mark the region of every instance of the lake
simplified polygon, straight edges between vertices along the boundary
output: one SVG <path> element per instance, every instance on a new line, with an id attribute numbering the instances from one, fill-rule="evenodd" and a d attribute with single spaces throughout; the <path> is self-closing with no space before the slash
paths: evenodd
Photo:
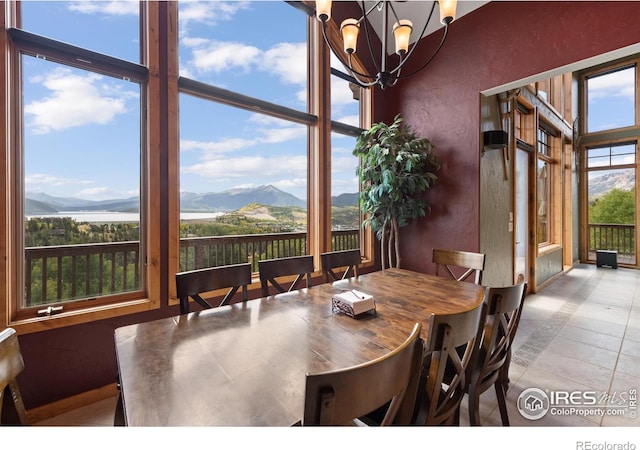
<path id="1" fill-rule="evenodd" d="M 69 217 L 77 222 L 100 223 L 114 223 L 135 222 L 139 221 L 139 213 L 128 213 L 105 211 L 79 211 L 63 212 L 65 211 L 54 214 L 33 215 L 25 217 L 28 219 L 39 217 L 44 218 Z M 215 213 L 199 212 L 180 213 L 180 220 L 195 220 L 212 219 L 225 214 L 220 212 Z"/>

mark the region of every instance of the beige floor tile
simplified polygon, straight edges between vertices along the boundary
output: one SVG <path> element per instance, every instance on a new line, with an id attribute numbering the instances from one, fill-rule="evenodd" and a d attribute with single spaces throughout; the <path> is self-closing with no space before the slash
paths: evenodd
<path id="1" fill-rule="evenodd" d="M 601 333 L 567 324 L 559 331 L 558 336 L 564 337 L 591 345 L 598 348 L 602 348 L 613 351 L 619 352 L 622 342 L 622 338 Z"/>
<path id="2" fill-rule="evenodd" d="M 618 363 L 616 367 L 616 372 L 619 373 L 634 377 L 638 376 L 640 373 L 640 355 L 633 356 L 622 353 L 619 356 Z"/>
<path id="3" fill-rule="evenodd" d="M 591 317 L 585 316 L 575 316 L 567 321 L 566 325 L 572 326 L 620 338 L 624 335 L 625 329 L 625 324 L 618 324 L 607 321 L 601 316 L 595 316 Z"/>
<path id="4" fill-rule="evenodd" d="M 598 325 L 614 328 L 621 331 L 617 333 L 622 333 L 628 321 L 630 312 L 630 308 L 623 308 L 599 303 L 585 302 L 577 308 L 571 319 L 572 320 L 584 319 L 590 322 L 597 318 L 598 318 Z M 615 335 L 622 335 L 620 334 L 609 333 Z M 589 327 L 584 328 L 591 329 Z"/>
<path id="5" fill-rule="evenodd" d="M 625 332 L 624 338 L 630 340 L 637 341 L 635 342 L 640 342 L 640 327 L 635 327 L 628 326 Z"/>
<path id="6" fill-rule="evenodd" d="M 639 357 L 640 359 L 640 341 L 625 337 L 623 341 L 621 349 L 621 353 L 632 356 Z M 638 367 L 636 372 L 640 374 L 640 367 Z"/>
<path id="7" fill-rule="evenodd" d="M 592 345 L 561 336 L 556 336 L 546 349 L 559 354 L 584 361 L 607 369 L 614 370 L 618 356 L 618 352 L 592 346 Z"/>
<path id="8" fill-rule="evenodd" d="M 585 303 L 592 304 L 600 304 L 613 307 L 622 308 L 627 310 L 631 309 L 634 300 L 633 295 L 628 296 L 616 295 L 609 294 L 605 292 L 600 293 L 593 293 L 586 299 Z"/>
<path id="9" fill-rule="evenodd" d="M 546 350 L 531 364 L 530 369 L 541 370 L 545 371 L 557 376 L 565 378 L 584 385 L 592 389 L 599 391 L 606 391 L 610 384 L 613 374 L 613 370 L 604 368 L 599 366 L 548 350 Z"/>

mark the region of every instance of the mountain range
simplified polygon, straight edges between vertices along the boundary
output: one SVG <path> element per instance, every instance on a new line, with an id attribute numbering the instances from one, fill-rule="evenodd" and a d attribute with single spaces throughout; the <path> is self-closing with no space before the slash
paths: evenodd
<path id="1" fill-rule="evenodd" d="M 237 210 L 251 203 L 273 206 L 306 208 L 306 201 L 298 198 L 271 185 L 265 185 L 253 188 L 240 188 L 219 192 L 202 193 L 182 192 L 180 199 L 182 212 L 225 212 Z M 25 214 L 29 216 L 38 215 L 55 214 L 60 212 L 79 211 L 137 212 L 139 208 L 139 199 L 134 197 L 123 199 L 114 199 L 95 201 L 70 197 L 58 197 L 45 193 L 26 193 L 25 206 Z M 606 173 L 589 181 L 589 198 L 596 198 L 614 188 L 629 190 L 635 186 L 635 177 L 633 172 L 625 170 Z M 339 207 L 358 205 L 358 193 L 345 193 L 332 197 L 332 206 Z"/>
<path id="2" fill-rule="evenodd" d="M 602 175 L 589 179 L 588 184 L 589 188 L 588 191 L 589 199 L 595 199 L 615 188 L 623 190 L 631 190 L 635 185 L 636 180 L 634 171 L 630 170 L 619 170 L 615 171 L 607 172 Z"/>
<path id="3" fill-rule="evenodd" d="M 182 192 L 180 199 L 182 212 L 225 212 L 237 210 L 249 204 L 254 203 L 271 206 L 306 208 L 306 201 L 302 200 L 271 185 L 265 185 L 254 188 L 239 188 L 216 193 L 200 193 Z M 25 214 L 30 216 L 41 214 L 55 214 L 62 211 L 100 211 L 123 212 L 137 212 L 139 208 L 139 198 L 115 199 L 94 201 L 69 197 L 57 197 L 41 192 L 39 193 L 27 193 L 25 203 Z M 332 197 L 332 206 L 349 206 L 358 204 L 358 193 L 351 193 Z"/>

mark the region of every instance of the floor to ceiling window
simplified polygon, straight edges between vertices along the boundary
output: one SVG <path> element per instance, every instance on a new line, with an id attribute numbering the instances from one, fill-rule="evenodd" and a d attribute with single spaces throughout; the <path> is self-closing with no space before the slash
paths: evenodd
<path id="1" fill-rule="evenodd" d="M 640 131 L 636 109 L 638 78 L 636 59 L 622 62 L 590 70 L 582 74 L 582 128 L 585 132 L 581 135 L 583 162 L 583 204 L 585 208 L 581 258 L 587 261 L 596 261 L 596 250 L 616 251 L 618 264 L 636 266 L 637 262 L 637 166 L 638 138 Z"/>
<path id="2" fill-rule="evenodd" d="M 370 94 L 354 88 L 345 77 L 332 75 L 318 20 L 303 2 L 268 1 L 246 2 L 4 2 L 8 31 L 6 88 L 7 146 L 7 187 L 2 201 L 8 214 L 7 226 L 0 224 L 6 258 L 3 285 L 7 293 L 6 323 L 36 331 L 175 305 L 173 276 L 179 271 L 225 264 L 258 260 L 304 254 L 314 254 L 318 270 L 320 252 L 360 247 L 367 263 L 372 260 L 371 240 L 360 226 L 353 145 L 366 121 L 361 118 L 368 107 Z"/>
<path id="3" fill-rule="evenodd" d="M 145 93 L 146 70 L 141 64 L 140 40 L 141 20 L 139 4 L 128 2 L 116 10 L 105 3 L 61 2 L 21 2 L 19 18 L 11 32 L 16 94 L 10 103 L 17 127 L 11 141 L 15 151 L 10 175 L 12 192 L 20 193 L 7 211 L 15 230 L 12 250 L 13 286 L 25 286 L 14 290 L 10 310 L 14 319 L 40 317 L 112 304 L 146 296 L 145 249 L 146 221 L 141 213 L 146 200 L 141 189 L 145 167 L 142 115 Z M 112 39 L 101 38 L 103 32 Z"/>
<path id="4" fill-rule="evenodd" d="M 554 200 L 555 192 L 560 189 L 560 183 L 558 179 L 557 162 L 559 159 L 559 149 L 557 143 L 557 132 L 547 125 L 541 120 L 537 135 L 537 177 L 536 181 L 537 193 L 536 197 L 537 205 L 537 222 L 536 226 L 537 234 L 537 243 L 539 247 L 552 244 L 559 241 L 555 228 L 558 220 L 555 216 L 555 210 L 558 202 Z"/>
<path id="5" fill-rule="evenodd" d="M 180 271 L 251 261 L 256 272 L 258 260 L 312 254 L 315 248 L 325 251 L 360 247 L 360 227 L 355 170 L 358 160 L 351 154 L 360 124 L 359 87 L 354 91 L 346 80 L 332 75 L 330 84 L 332 125 L 331 141 L 322 149 L 317 140 L 327 122 L 319 121 L 309 102 L 310 73 L 317 71 L 314 53 L 308 43 L 309 13 L 284 2 L 179 2 L 180 118 Z M 308 222 L 317 216 L 319 223 L 326 223 L 321 207 L 310 191 L 317 189 L 317 180 L 326 178 L 319 171 L 330 166 L 331 226 L 331 243 L 319 243 Z"/>
<path id="6" fill-rule="evenodd" d="M 357 137 L 356 131 L 359 135 L 360 126 L 366 125 L 360 123 L 360 105 L 361 97 L 367 93 L 354 83 L 333 73 L 331 77 L 331 115 L 333 123 L 333 130 L 331 137 L 331 206 L 332 250 L 340 250 L 360 248 L 360 231 L 362 220 L 359 204 L 359 183 L 356 171 L 359 161 L 353 154 Z M 340 70 L 341 66 L 332 53 L 331 58 L 331 67 Z"/>

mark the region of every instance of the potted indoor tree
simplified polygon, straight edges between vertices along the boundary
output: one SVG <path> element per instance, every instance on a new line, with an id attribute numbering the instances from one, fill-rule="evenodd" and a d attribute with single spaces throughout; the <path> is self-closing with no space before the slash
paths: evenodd
<path id="1" fill-rule="evenodd" d="M 364 227 L 369 226 L 375 232 L 380 242 L 382 270 L 386 267 L 400 267 L 399 229 L 407 225 L 409 220 L 425 216 L 431 209 L 419 195 L 430 187 L 438 179 L 434 172 L 441 167 L 435 153 L 435 146 L 426 138 L 418 138 L 409 126 L 403 123 L 403 118 L 398 114 L 391 125 L 376 123 L 358 137 L 353 153 L 361 159 L 357 172 L 361 183 L 360 202 L 361 209 L 365 214 Z"/>

